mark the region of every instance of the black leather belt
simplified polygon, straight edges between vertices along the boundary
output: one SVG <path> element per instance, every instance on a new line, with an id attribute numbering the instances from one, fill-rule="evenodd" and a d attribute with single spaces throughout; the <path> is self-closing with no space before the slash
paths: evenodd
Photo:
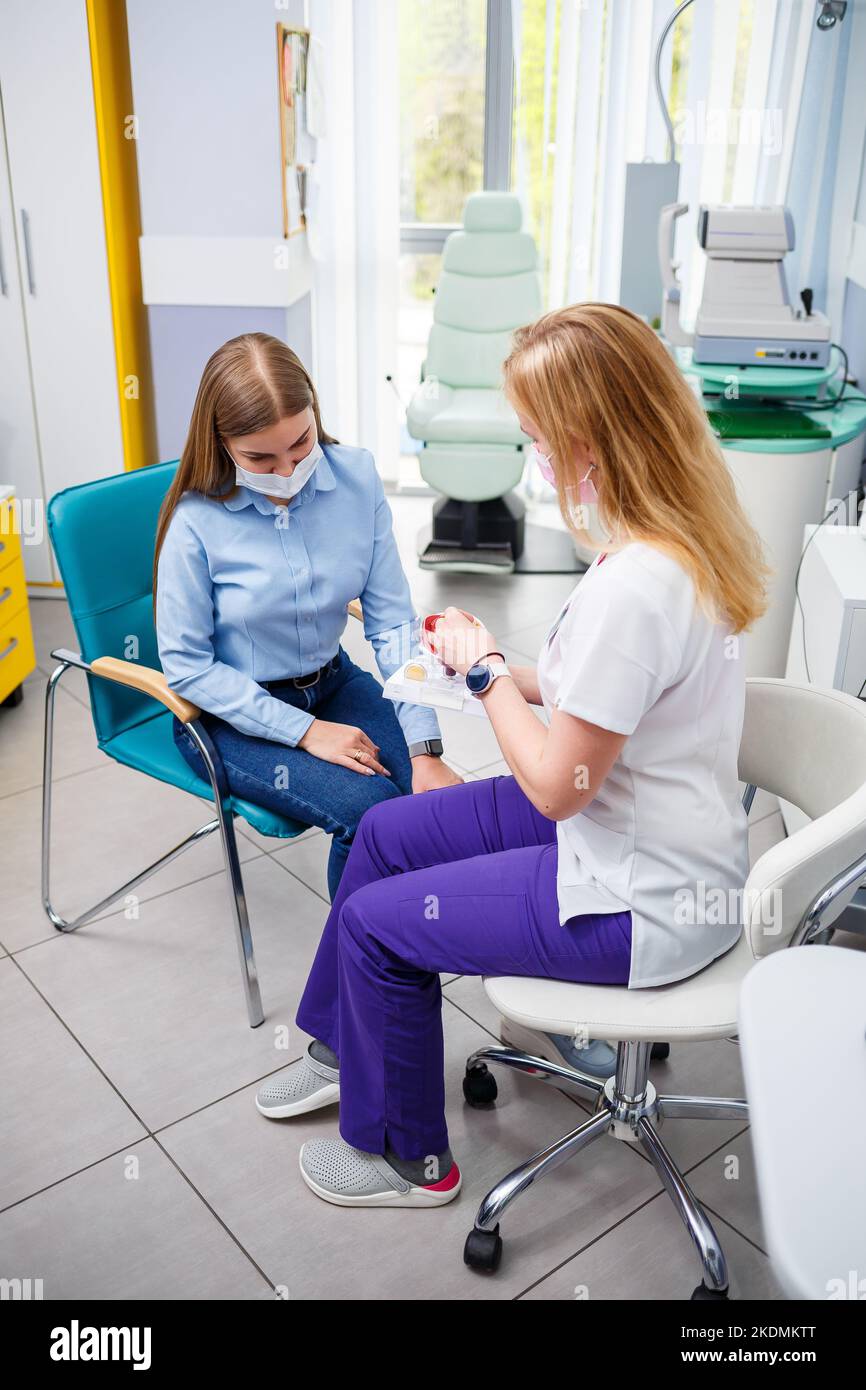
<path id="1" fill-rule="evenodd" d="M 262 682 L 263 687 L 269 690 L 273 687 L 290 684 L 299 689 L 308 689 L 317 683 L 320 679 L 335 669 L 339 661 L 339 653 L 316 671 L 308 675 L 284 678 Z"/>

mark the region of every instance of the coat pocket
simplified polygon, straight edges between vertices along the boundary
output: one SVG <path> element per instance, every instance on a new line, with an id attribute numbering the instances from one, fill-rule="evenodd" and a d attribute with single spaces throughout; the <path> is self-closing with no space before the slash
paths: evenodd
<path id="1" fill-rule="evenodd" d="M 632 838 L 624 833 L 603 825 L 583 813 L 565 825 L 564 832 L 566 840 L 576 859 L 576 863 L 563 862 L 560 866 L 560 872 L 563 883 L 572 884 L 586 882 L 586 870 L 603 883 L 610 875 L 618 871 L 630 855 Z"/>

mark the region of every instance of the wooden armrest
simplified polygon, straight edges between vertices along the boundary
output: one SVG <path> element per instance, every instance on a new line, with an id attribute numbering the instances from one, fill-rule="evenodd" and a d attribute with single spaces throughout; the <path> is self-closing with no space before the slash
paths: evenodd
<path id="1" fill-rule="evenodd" d="M 106 656 L 95 659 L 90 665 L 90 671 L 96 675 L 139 690 L 160 702 L 174 714 L 183 723 L 188 723 L 200 716 L 200 709 L 170 689 L 162 672 L 118 658 Z M 356 598 L 347 605 L 348 614 L 360 621 L 364 621 L 360 601 Z"/>
<path id="2" fill-rule="evenodd" d="M 200 709 L 170 689 L 162 672 L 115 657 L 105 656 L 91 662 L 90 671 L 96 675 L 139 690 L 161 703 L 173 713 L 185 725 L 200 716 Z"/>

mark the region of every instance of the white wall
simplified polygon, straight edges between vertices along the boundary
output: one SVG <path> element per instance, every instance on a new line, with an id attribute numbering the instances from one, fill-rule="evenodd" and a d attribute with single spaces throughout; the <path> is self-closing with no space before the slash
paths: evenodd
<path id="1" fill-rule="evenodd" d="M 207 6 L 196 0 L 127 0 L 134 109 L 138 122 L 138 163 L 143 235 L 154 236 L 282 236 L 276 37 L 276 23 L 304 24 L 304 0 L 212 0 Z M 153 306 L 149 310 L 160 458 L 178 457 L 204 360 L 220 343 L 242 331 L 261 330 L 284 337 L 308 366 L 312 367 L 310 304 L 308 295 L 289 309 Z"/>

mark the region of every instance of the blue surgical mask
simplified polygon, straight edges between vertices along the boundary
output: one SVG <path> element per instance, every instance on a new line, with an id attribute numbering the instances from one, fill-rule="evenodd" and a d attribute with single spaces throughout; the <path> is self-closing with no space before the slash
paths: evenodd
<path id="1" fill-rule="evenodd" d="M 273 473 L 255 473 L 244 469 L 235 463 L 237 485 L 243 486 L 258 494 L 289 500 L 297 494 L 308 480 L 318 463 L 325 456 L 317 439 L 309 454 L 297 463 L 291 475 L 286 476 Z"/>

